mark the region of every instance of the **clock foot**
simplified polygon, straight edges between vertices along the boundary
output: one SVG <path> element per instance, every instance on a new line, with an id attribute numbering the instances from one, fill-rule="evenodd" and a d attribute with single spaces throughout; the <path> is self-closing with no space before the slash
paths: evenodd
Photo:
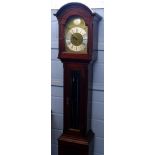
<path id="1" fill-rule="evenodd" d="M 93 153 L 94 134 L 91 130 L 86 137 L 79 137 L 71 135 L 65 134 L 64 133 L 59 137 L 58 142 L 58 149 L 59 155 L 92 155 Z"/>

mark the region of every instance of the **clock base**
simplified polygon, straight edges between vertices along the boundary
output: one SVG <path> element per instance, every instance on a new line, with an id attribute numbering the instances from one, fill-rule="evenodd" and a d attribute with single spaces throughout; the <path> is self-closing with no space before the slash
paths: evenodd
<path id="1" fill-rule="evenodd" d="M 85 137 L 81 137 L 77 136 L 79 137 L 73 135 L 69 135 L 64 133 L 59 137 L 58 142 L 58 154 L 61 155 L 92 155 L 93 153 L 94 134 L 92 131 L 89 131 L 88 135 Z"/>

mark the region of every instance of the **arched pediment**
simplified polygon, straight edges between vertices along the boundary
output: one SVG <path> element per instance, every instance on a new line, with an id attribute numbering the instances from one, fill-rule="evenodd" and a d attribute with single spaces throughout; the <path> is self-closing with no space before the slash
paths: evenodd
<path id="1" fill-rule="evenodd" d="M 63 15 L 66 10 L 74 9 L 78 9 L 76 10 L 81 9 L 82 9 L 89 13 L 91 14 L 89 15 L 94 15 L 93 11 L 85 5 L 81 3 L 73 2 L 71 3 L 69 3 L 64 5 L 60 8 L 56 14 L 53 14 L 57 17 L 58 17 L 62 15 Z"/>

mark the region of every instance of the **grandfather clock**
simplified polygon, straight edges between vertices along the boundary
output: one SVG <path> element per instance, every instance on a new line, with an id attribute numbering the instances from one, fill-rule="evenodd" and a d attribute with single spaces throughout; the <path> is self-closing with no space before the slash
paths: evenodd
<path id="1" fill-rule="evenodd" d="M 58 142 L 58 149 L 59 155 L 93 155 L 93 140 L 94 134 L 91 129 L 91 111 L 92 89 L 92 66 L 97 57 L 98 33 L 98 24 L 101 18 L 98 14 L 94 13 L 86 6 L 80 3 L 68 3 L 59 9 L 55 16 L 57 17 L 59 26 L 59 51 L 58 58 L 62 61 L 64 69 L 64 96 L 63 103 L 64 101 L 63 128 L 63 134 L 59 137 Z"/>

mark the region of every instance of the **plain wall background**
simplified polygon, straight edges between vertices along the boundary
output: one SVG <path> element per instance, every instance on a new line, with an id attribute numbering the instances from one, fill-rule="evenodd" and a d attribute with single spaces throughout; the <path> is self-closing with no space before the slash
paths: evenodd
<path id="1" fill-rule="evenodd" d="M 34 155 L 51 154 L 51 146 L 50 137 L 51 129 L 50 125 L 51 119 L 51 43 L 51 8 L 53 4 L 59 1 L 43 0 L 2 0 L 0 3 L 0 154 L 5 155 L 15 154 L 18 155 Z M 135 155 L 139 154 L 144 155 L 155 155 L 154 143 L 155 135 L 154 113 L 155 105 L 154 89 L 155 87 L 155 75 L 154 71 L 155 61 L 154 62 L 155 54 L 154 53 L 155 49 L 154 42 L 155 30 L 154 13 L 155 15 L 154 5 L 154 1 L 150 0 L 145 1 L 133 0 L 128 1 L 116 0 L 118 1 L 109 0 L 104 2 L 105 12 L 104 25 L 105 29 L 104 36 L 105 40 L 104 85 L 105 90 L 104 97 L 104 113 L 104 125 L 105 133 L 104 137 L 105 155 Z"/>

